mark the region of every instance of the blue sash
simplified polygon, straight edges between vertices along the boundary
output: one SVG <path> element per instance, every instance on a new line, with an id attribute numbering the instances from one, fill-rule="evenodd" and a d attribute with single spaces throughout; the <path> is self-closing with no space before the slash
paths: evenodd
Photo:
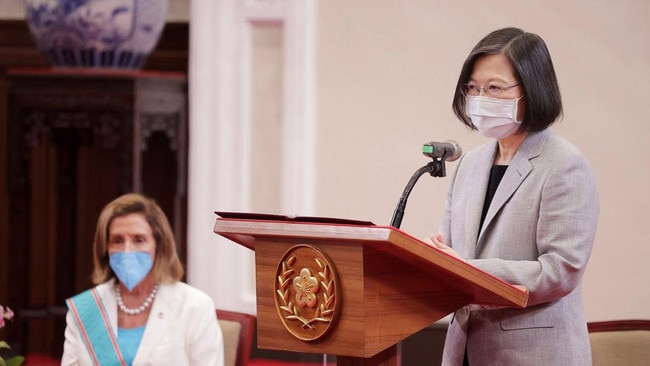
<path id="1" fill-rule="evenodd" d="M 92 361 L 94 366 L 111 366 L 116 365 L 127 366 L 122 356 L 106 310 L 95 288 L 93 288 L 66 300 L 67 305 L 74 318 L 76 326 L 78 327 L 80 334 Z"/>

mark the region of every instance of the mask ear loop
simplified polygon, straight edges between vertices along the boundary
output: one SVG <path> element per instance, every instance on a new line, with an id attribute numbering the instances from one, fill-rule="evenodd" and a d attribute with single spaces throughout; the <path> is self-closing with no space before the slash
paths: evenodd
<path id="1" fill-rule="evenodd" d="M 523 115 L 521 121 L 518 120 L 517 117 L 519 110 L 519 102 L 523 97 L 524 99 L 524 95 L 520 96 L 522 97 L 515 98 L 515 105 L 514 114 L 515 112 L 514 121 L 515 119 L 514 123 L 521 124 L 523 121 Z"/>

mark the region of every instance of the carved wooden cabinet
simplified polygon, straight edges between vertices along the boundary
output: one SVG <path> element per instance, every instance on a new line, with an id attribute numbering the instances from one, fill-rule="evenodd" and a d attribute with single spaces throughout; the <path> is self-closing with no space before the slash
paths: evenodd
<path id="1" fill-rule="evenodd" d="M 59 356 L 62 349 L 66 298 L 91 286 L 93 236 L 98 214 L 104 205 L 121 194 L 128 192 L 141 192 L 156 199 L 166 213 L 175 231 L 181 259 L 185 261 L 186 172 L 187 154 L 187 95 L 186 75 L 181 73 L 90 69 L 8 69 L 7 186 L 9 193 L 9 220 L 4 251 L 11 258 L 4 273 L 11 276 L 11 285 L 6 302 L 16 311 L 16 324 L 9 335 L 23 352 L 36 352 Z"/>

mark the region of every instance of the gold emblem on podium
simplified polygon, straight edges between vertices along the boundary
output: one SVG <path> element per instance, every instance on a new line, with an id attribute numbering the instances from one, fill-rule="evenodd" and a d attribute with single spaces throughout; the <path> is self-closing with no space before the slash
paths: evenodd
<path id="1" fill-rule="evenodd" d="M 306 341 L 317 340 L 327 333 L 334 323 L 337 312 L 337 305 L 340 301 L 340 295 L 335 267 L 322 251 L 311 245 L 300 244 L 289 249 L 283 256 L 276 270 L 275 293 L 275 299 L 276 309 L 286 329 L 297 338 Z"/>

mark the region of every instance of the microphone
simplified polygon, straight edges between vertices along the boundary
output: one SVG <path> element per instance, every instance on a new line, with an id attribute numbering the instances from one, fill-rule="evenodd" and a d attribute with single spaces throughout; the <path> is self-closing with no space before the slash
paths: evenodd
<path id="1" fill-rule="evenodd" d="M 440 159 L 443 161 L 447 161 L 451 162 L 457 160 L 462 154 L 462 150 L 460 146 L 456 141 L 451 140 L 447 140 L 444 142 L 429 142 L 423 145 L 422 152 L 424 155 L 434 159 Z"/>
<path id="2" fill-rule="evenodd" d="M 434 160 L 417 170 L 407 184 L 395 210 L 391 222 L 392 227 L 399 228 L 401 224 L 409 195 L 419 178 L 427 172 L 434 177 L 446 177 L 446 172 L 445 161 L 456 161 L 462 154 L 462 150 L 460 146 L 456 141 L 450 140 L 443 142 L 431 142 L 423 144 L 422 151 L 424 155 Z"/>

